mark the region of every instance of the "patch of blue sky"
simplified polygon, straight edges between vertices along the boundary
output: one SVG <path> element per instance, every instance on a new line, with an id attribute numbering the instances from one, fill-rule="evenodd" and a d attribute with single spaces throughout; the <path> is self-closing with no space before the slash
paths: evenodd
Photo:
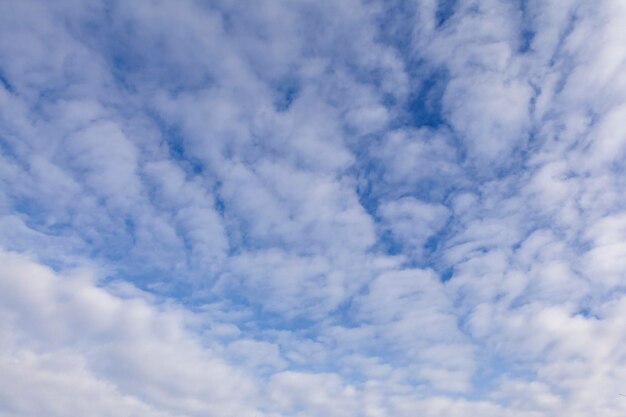
<path id="1" fill-rule="evenodd" d="M 529 15 L 532 13 L 528 10 L 529 6 L 528 4 L 529 0 L 519 0 L 519 5 L 522 16 L 521 35 L 520 42 L 518 50 L 519 53 L 526 53 L 530 51 L 536 32 L 533 26 L 533 17 Z"/>
<path id="2" fill-rule="evenodd" d="M 300 92 L 300 86 L 296 79 L 286 79 L 279 83 L 274 87 L 276 92 L 276 98 L 274 102 L 275 109 L 279 112 L 283 112 L 288 111 L 292 104 L 297 98 Z"/>
<path id="3" fill-rule="evenodd" d="M 72 266 L 72 262 L 68 263 L 66 259 L 83 256 L 88 259 L 106 262 L 120 268 L 137 273 L 140 263 L 134 263 L 129 255 L 135 243 L 133 232 L 129 227 L 127 219 L 112 223 L 100 224 L 96 223 L 88 224 L 80 224 L 72 217 L 61 219 L 54 216 L 40 200 L 24 197 L 13 199 L 13 213 L 19 216 L 31 232 L 39 235 L 38 241 L 26 242 L 34 245 L 31 250 L 37 250 L 41 249 L 43 257 L 53 264 L 59 266 Z M 56 254 L 57 259 L 53 256 L 49 257 L 47 248 L 37 248 L 38 244 L 49 245 L 55 238 L 60 242 L 66 242 L 67 247 L 60 248 Z M 16 250 L 24 250 L 22 241 L 8 242 L 11 249 Z"/>
<path id="4" fill-rule="evenodd" d="M 39 199 L 31 196 L 26 196 L 15 196 L 12 201 L 12 211 L 20 216 L 30 228 L 49 234 L 58 234 L 62 233 L 64 229 L 68 228 L 72 225 L 57 222 L 51 223 L 49 218 L 49 214 L 45 207 Z"/>
<path id="5" fill-rule="evenodd" d="M 439 272 L 439 276 L 441 281 L 445 283 L 446 282 L 450 281 L 454 276 L 454 268 L 452 267 L 448 267 Z"/>
<path id="6" fill-rule="evenodd" d="M 436 26 L 439 28 L 446 24 L 449 19 L 453 17 L 455 10 L 457 6 L 458 0 L 438 0 L 437 5 L 435 16 Z"/>
<path id="7" fill-rule="evenodd" d="M 444 226 L 435 232 L 433 235 L 429 236 L 424 245 L 425 252 L 424 255 L 426 262 L 430 265 L 435 265 L 437 262 L 437 258 L 439 258 L 442 250 L 445 246 L 445 242 L 453 235 L 456 223 L 455 218 L 450 216 Z"/>
<path id="8" fill-rule="evenodd" d="M 362 151 L 358 156 L 356 165 L 348 172 L 356 178 L 357 184 L 356 189 L 360 204 L 370 215 L 375 216 L 379 204 L 380 198 L 378 187 L 382 179 L 383 171 L 380 165 L 376 163 L 369 158 L 365 147 L 361 147 Z"/>
<path id="9" fill-rule="evenodd" d="M 410 94 L 407 104 L 407 121 L 410 126 L 437 128 L 443 126 L 447 126 L 446 118 L 443 113 L 442 100 L 449 78 L 448 72 L 444 69 L 436 69 L 423 77 L 421 82 L 414 92 Z"/>
<path id="10" fill-rule="evenodd" d="M 0 71 L 0 86 L 1 86 L 7 91 L 10 93 L 14 93 L 14 89 L 12 85 L 6 77 Z"/>
<path id="11" fill-rule="evenodd" d="M 379 250 L 388 255 L 394 256 L 398 255 L 405 254 L 405 247 L 400 240 L 394 237 L 392 232 L 387 230 L 380 232 L 375 249 Z"/>
<path id="12" fill-rule="evenodd" d="M 169 160 L 175 163 L 184 170 L 186 174 L 190 176 L 202 174 L 206 168 L 203 162 L 186 149 L 186 138 L 183 129 L 179 126 L 168 121 L 156 111 L 152 109 L 146 112 L 150 119 L 157 129 L 163 141 L 166 145 L 169 155 Z"/>
<path id="13" fill-rule="evenodd" d="M 18 154 L 19 150 L 19 138 L 16 137 L 12 129 L 3 126 L 0 130 L 0 156 L 1 156 L 11 162 L 11 163 L 21 167 L 22 169 L 26 170 L 27 166 L 24 161 L 20 158 Z"/>

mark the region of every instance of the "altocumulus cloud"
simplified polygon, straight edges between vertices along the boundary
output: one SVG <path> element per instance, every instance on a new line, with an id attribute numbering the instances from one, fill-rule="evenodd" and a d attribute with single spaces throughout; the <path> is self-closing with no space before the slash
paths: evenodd
<path id="1" fill-rule="evenodd" d="M 626 4 L 621 0 L 532 0 L 298 1 L 0 1 L 0 416 L 325 417 L 364 416 L 494 417 L 623 416 L 626 405 L 626 325 L 626 129 Z"/>

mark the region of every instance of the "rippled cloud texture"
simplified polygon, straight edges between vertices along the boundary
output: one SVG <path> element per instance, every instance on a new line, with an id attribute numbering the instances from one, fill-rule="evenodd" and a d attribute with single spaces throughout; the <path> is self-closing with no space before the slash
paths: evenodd
<path id="1" fill-rule="evenodd" d="M 23 417 L 213 417 L 414 417 L 619 417 L 626 413 L 626 334 L 626 3 L 622 0 L 583 0 L 261 1 L 0 0 L 0 416 Z"/>

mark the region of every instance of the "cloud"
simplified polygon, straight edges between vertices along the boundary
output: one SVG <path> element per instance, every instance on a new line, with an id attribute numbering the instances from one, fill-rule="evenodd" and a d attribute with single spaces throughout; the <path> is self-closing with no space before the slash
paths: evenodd
<path id="1" fill-rule="evenodd" d="M 112 294 L 109 289 L 98 286 L 89 272 L 79 272 L 63 277 L 23 256 L 2 252 L 2 300 L 4 321 L 2 343 L 4 368 L 22 384 L 11 389 L 7 379 L 3 391 L 3 408 L 19 415 L 34 415 L 41 412 L 63 415 L 85 412 L 89 415 L 107 415 L 113 410 L 132 415 L 191 415 L 201 413 L 221 415 L 225 412 L 246 413 L 243 397 L 255 395 L 255 387 L 243 372 L 234 370 L 225 361 L 203 349 L 200 341 L 189 332 L 185 311 L 165 306 L 161 307 L 139 297 L 122 297 Z M 40 392 L 35 403 L 29 396 Z M 76 395 L 74 388 L 79 388 L 84 395 Z M 35 381 L 35 391 L 27 387 Z M 205 398 L 198 403 L 196 396 Z"/>
<path id="2" fill-rule="evenodd" d="M 618 388 L 624 385 L 624 258 L 626 241 L 623 121 L 626 98 L 624 34 L 626 11 L 621 0 L 602 0 L 590 5 L 576 0 L 505 2 L 489 0 L 423 1 L 392 4 L 377 1 L 214 3 L 26 1 L 0 7 L 0 326 L 0 415 L 265 416 L 554 416 L 623 415 Z"/>

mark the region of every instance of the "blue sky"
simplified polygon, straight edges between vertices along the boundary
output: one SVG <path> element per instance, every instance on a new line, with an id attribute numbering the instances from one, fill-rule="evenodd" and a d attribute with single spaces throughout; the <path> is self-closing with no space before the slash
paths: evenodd
<path id="1" fill-rule="evenodd" d="M 485 417 L 622 416 L 626 407 L 626 326 L 626 180 L 622 162 L 626 154 L 626 6 L 622 0 L 576 1 L 429 0 L 398 2 L 360 1 L 77 1 L 0 0 L 0 376 L 0 416 L 282 417 L 397 416 Z"/>

